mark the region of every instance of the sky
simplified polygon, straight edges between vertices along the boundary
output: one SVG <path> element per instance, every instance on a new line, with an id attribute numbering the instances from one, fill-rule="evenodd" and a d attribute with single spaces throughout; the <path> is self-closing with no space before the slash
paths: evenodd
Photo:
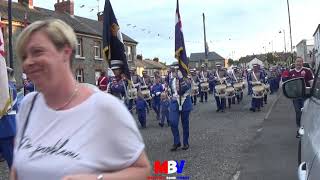
<path id="1" fill-rule="evenodd" d="M 284 51 L 284 29 L 287 51 L 290 51 L 290 39 L 287 4 L 287 0 L 180 0 L 179 5 L 186 47 L 187 55 L 197 52 L 204 52 L 204 42 L 202 13 L 205 13 L 206 32 L 208 45 L 210 51 L 214 51 L 225 58 L 237 59 L 243 56 L 275 51 Z M 176 0 L 110 0 L 119 23 L 122 32 L 128 35 L 139 43 L 137 47 L 137 54 L 142 54 L 144 58 L 150 58 L 159 57 L 161 61 L 168 63 L 174 62 L 174 36 L 175 18 Z M 307 43 L 313 43 L 313 34 L 320 23 L 320 18 L 318 11 L 320 4 L 320 0 L 290 0 L 290 12 L 291 16 L 293 47 L 303 39 L 307 39 Z M 92 19 L 97 19 L 97 15 L 98 10 L 103 11 L 105 0 L 74 0 L 75 14 Z M 34 6 L 42 7 L 53 10 L 56 0 L 33 0 Z"/>

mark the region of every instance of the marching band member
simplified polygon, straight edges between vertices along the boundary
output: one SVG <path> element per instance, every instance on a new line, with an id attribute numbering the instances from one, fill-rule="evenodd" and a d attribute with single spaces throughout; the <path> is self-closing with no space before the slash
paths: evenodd
<path id="1" fill-rule="evenodd" d="M 217 62 L 216 65 L 217 71 L 216 69 L 215 76 L 215 86 L 222 84 L 226 84 L 227 72 L 222 68 L 222 64 L 219 62 Z M 215 92 L 215 97 L 217 108 L 217 110 L 215 111 L 220 112 L 218 111 L 224 112 L 226 101 L 225 97 L 219 97 L 218 94 L 215 88 L 214 94 Z"/>
<path id="2" fill-rule="evenodd" d="M 140 78 L 138 74 L 136 74 L 136 69 L 135 67 L 131 67 L 130 72 L 131 76 L 132 88 L 136 88 L 138 93 L 139 89 L 140 91 L 139 87 L 140 89 Z M 132 112 L 134 101 L 134 99 L 130 99 L 128 103 L 128 107 L 131 112 Z"/>
<path id="3" fill-rule="evenodd" d="M 13 71 L 11 68 L 7 68 L 8 75 L 9 79 L 8 86 L 9 84 L 9 90 L 11 101 L 10 107 L 6 114 L 0 118 L 0 151 L 3 157 L 6 161 L 8 165 L 9 169 L 11 167 L 13 160 L 13 155 L 14 139 L 16 132 L 16 113 L 18 108 L 17 105 L 17 91 L 14 80 Z"/>
<path id="4" fill-rule="evenodd" d="M 242 82 L 243 78 L 244 80 L 243 74 L 239 69 L 238 67 L 234 67 L 232 74 L 233 84 L 236 83 Z M 243 97 L 243 90 L 239 91 L 241 92 L 236 93 L 237 102 L 238 104 L 242 101 Z"/>
<path id="5" fill-rule="evenodd" d="M 261 108 L 262 107 L 265 105 L 263 104 L 267 104 L 268 95 L 269 91 L 268 89 L 271 89 L 271 80 L 270 82 L 271 75 L 271 71 L 267 70 L 269 69 L 262 68 L 261 72 L 262 70 L 264 77 L 264 82 L 265 86 L 264 86 L 265 88 L 263 100 L 261 104 Z M 267 86 L 269 86 L 268 88 L 267 90 Z M 272 83 L 274 83 L 273 81 Z"/>
<path id="6" fill-rule="evenodd" d="M 167 125 L 170 126 L 169 119 L 169 109 L 170 101 L 168 96 L 166 92 L 162 92 L 164 93 L 161 93 L 161 104 L 160 108 L 161 114 L 161 121 L 159 122 L 159 126 L 163 127 L 164 125 L 165 120 L 167 121 Z"/>
<path id="7" fill-rule="evenodd" d="M 248 81 L 251 86 L 252 89 L 254 85 L 254 84 L 258 82 L 263 83 L 265 79 L 264 74 L 260 69 L 260 65 L 258 64 L 253 64 L 253 69 L 251 73 L 249 74 Z M 261 98 L 256 98 L 252 97 L 251 106 L 250 111 L 251 111 L 255 112 L 256 110 L 260 111 L 261 106 L 262 108 L 263 99 Z"/>
<path id="8" fill-rule="evenodd" d="M 213 72 L 209 72 L 208 83 L 209 81 L 209 94 L 212 94 L 214 91 L 215 81 L 214 77 L 214 73 Z"/>
<path id="9" fill-rule="evenodd" d="M 150 113 L 149 112 L 149 110 L 147 102 L 145 100 L 142 95 L 140 91 L 139 90 L 138 95 L 136 101 L 136 112 L 138 116 L 138 119 L 140 123 L 142 128 L 146 128 L 146 112 Z"/>
<path id="10" fill-rule="evenodd" d="M 106 74 L 105 72 L 101 72 L 101 74 L 97 81 L 97 84 L 98 88 L 102 91 L 106 91 L 107 89 L 108 83 L 109 81 L 107 76 L 106 78 Z"/>
<path id="11" fill-rule="evenodd" d="M 152 82 L 151 78 L 147 73 L 147 71 L 143 71 L 142 73 L 142 77 L 141 79 L 143 80 L 141 80 L 144 86 L 147 86 L 150 91 L 151 91 Z M 149 105 L 150 108 L 151 106 L 151 100 L 147 100 L 147 101 Z"/>
<path id="12" fill-rule="evenodd" d="M 155 77 L 155 83 L 152 87 L 151 93 L 153 98 L 151 99 L 153 99 L 152 104 L 153 109 L 156 113 L 157 117 L 156 115 L 157 120 L 160 120 L 160 96 L 161 94 L 164 90 L 162 84 L 160 82 L 160 77 L 156 76 L 158 77 Z"/>
<path id="13" fill-rule="evenodd" d="M 116 60 L 112 60 L 111 63 L 111 70 L 113 70 L 115 76 L 109 84 L 108 92 L 113 95 L 123 100 L 126 94 L 125 91 L 126 85 L 125 87 L 125 82 L 123 81 L 123 77 L 121 76 L 122 72 L 121 71 L 121 67 L 123 63 L 122 61 Z"/>
<path id="14" fill-rule="evenodd" d="M 177 76 L 177 72 L 176 69 L 180 68 L 177 66 L 171 66 L 171 68 L 170 73 L 169 73 L 167 78 L 168 80 L 168 88 L 169 92 L 168 90 L 168 95 L 171 96 L 174 94 L 173 89 L 171 89 L 173 81 Z"/>
<path id="15" fill-rule="evenodd" d="M 200 82 L 200 87 L 202 83 L 206 83 L 208 79 L 209 74 L 208 72 L 205 64 L 202 64 L 201 67 L 201 71 L 199 72 Z M 208 96 L 208 92 L 203 92 L 201 88 L 200 89 L 200 102 L 203 102 L 203 95 L 205 98 L 205 102 L 207 102 Z"/>
<path id="16" fill-rule="evenodd" d="M 200 88 L 199 83 L 200 81 L 196 71 L 194 70 L 190 70 L 191 76 L 192 87 L 193 87 L 192 89 L 196 87 L 197 87 L 198 90 L 197 90 L 199 93 Z M 198 93 L 197 93 L 192 92 L 191 98 L 193 105 L 196 105 L 197 103 L 197 99 Z"/>
<path id="17" fill-rule="evenodd" d="M 189 147 L 189 116 L 190 112 L 192 109 L 192 104 L 190 94 L 191 87 L 191 83 L 187 78 L 183 78 L 182 74 L 180 71 L 177 73 L 177 77 L 173 79 L 172 86 L 171 88 L 173 92 L 173 94 L 170 105 L 170 110 L 169 115 L 171 130 L 174 137 L 174 143 L 172 149 L 171 147 L 171 151 L 175 151 L 181 146 L 179 130 L 178 125 L 179 127 L 179 120 L 181 116 L 182 127 L 183 129 L 183 150 L 187 150 Z"/>
<path id="18" fill-rule="evenodd" d="M 247 91 L 247 95 L 252 95 L 252 84 L 249 83 L 249 77 L 252 72 L 252 70 L 250 69 L 246 69 L 246 74 L 247 84 L 248 90 Z"/>
<path id="19" fill-rule="evenodd" d="M 272 67 L 270 73 L 269 84 L 270 82 L 270 89 L 271 93 L 269 94 L 272 94 L 277 91 L 277 81 L 278 75 L 276 69 L 276 67 Z"/>

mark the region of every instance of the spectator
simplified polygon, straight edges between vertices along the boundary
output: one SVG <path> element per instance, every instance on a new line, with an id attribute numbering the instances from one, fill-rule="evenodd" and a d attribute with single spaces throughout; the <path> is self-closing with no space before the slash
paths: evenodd
<path id="1" fill-rule="evenodd" d="M 295 67 L 289 73 L 289 78 L 294 78 L 303 77 L 305 81 L 307 87 L 311 87 L 313 82 L 313 74 L 311 70 L 309 68 L 303 67 L 303 58 L 299 57 L 297 57 L 295 63 Z M 296 137 L 299 138 L 300 136 L 298 132 L 299 128 L 300 128 L 301 116 L 302 115 L 301 108 L 303 108 L 304 102 L 305 99 L 303 98 L 293 99 L 293 103 L 296 115 L 296 122 L 297 128 L 298 128 Z"/>
<path id="2" fill-rule="evenodd" d="M 136 180 L 145 179 L 149 174 L 149 166 L 148 159 L 144 151 L 145 146 L 134 119 L 123 104 L 116 98 L 109 94 L 94 90 L 77 82 L 74 77 L 71 68 L 77 41 L 76 36 L 72 28 L 63 21 L 55 19 L 37 21 L 25 28 L 19 36 L 16 45 L 17 57 L 22 60 L 23 70 L 35 84 L 39 92 L 30 93 L 24 98 L 17 116 L 17 135 L 15 139 L 15 151 L 11 179 L 16 180 L 35 180 L 39 179 L 54 180 L 120 179 L 129 179 Z"/>

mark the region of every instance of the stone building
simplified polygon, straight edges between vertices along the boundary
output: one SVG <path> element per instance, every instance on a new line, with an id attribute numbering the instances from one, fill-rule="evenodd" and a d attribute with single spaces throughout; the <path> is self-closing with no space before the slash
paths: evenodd
<path id="1" fill-rule="evenodd" d="M 195 68 L 199 70 L 202 64 L 206 64 L 209 70 L 210 69 L 214 69 L 215 67 L 215 63 L 218 62 L 222 63 L 223 65 L 225 62 L 225 58 L 224 58 L 215 52 L 212 52 L 214 51 L 208 53 L 208 58 L 206 62 L 205 57 L 205 53 L 191 53 L 189 61 L 189 68 L 191 69 Z"/>

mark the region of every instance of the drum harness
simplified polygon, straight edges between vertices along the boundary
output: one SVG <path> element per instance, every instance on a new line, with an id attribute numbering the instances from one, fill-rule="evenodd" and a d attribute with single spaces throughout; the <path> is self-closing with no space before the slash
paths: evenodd
<path id="1" fill-rule="evenodd" d="M 217 69 L 216 74 L 220 83 L 220 84 L 224 84 L 222 83 L 226 80 L 222 80 L 220 77 L 219 72 L 218 74 L 219 69 L 218 71 Z M 221 98 L 222 97 L 218 96 L 220 99 L 221 101 Z"/>
<path id="2" fill-rule="evenodd" d="M 184 103 L 184 100 L 185 102 L 187 96 L 189 95 L 189 91 L 186 92 L 186 93 L 181 96 L 181 103 L 180 100 L 179 96 L 177 97 L 176 98 L 179 108 L 179 111 L 182 111 L 182 107 Z M 175 95 L 178 95 L 176 84 L 177 78 L 174 78 L 172 83 L 174 94 L 173 93 L 172 97 L 173 99 Z"/>

